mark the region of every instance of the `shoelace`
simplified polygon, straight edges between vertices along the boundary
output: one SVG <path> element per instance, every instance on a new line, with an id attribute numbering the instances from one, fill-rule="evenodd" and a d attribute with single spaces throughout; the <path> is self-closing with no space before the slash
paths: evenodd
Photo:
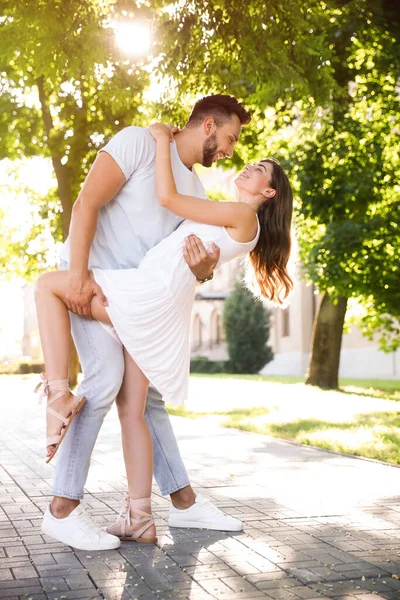
<path id="1" fill-rule="evenodd" d="M 207 511 L 212 513 L 216 515 L 220 515 L 223 514 L 221 510 L 208 501 L 206 501 L 206 502 L 200 505 L 200 506 L 204 507 Z"/>
<path id="2" fill-rule="evenodd" d="M 82 509 L 82 511 L 79 517 L 79 525 L 81 529 L 84 533 L 89 533 L 92 535 L 96 533 L 99 537 L 101 534 L 101 530 L 96 524 L 86 510 Z"/>

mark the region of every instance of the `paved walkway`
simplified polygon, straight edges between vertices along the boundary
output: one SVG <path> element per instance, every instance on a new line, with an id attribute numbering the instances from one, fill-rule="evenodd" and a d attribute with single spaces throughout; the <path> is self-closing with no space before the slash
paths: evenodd
<path id="1" fill-rule="evenodd" d="M 110 600 L 140 599 L 207 600 L 217 599 L 242 600 L 261 598 L 285 600 L 333 598 L 367 600 L 400 598 L 400 469 L 368 461 L 354 459 L 261 436 L 217 427 L 211 423 L 206 431 L 197 421 L 174 418 L 173 422 L 194 488 L 227 512 L 242 519 L 245 524 L 244 533 L 236 534 L 191 530 L 170 530 L 166 524 L 168 501 L 160 496 L 156 487 L 153 496 L 158 528 L 159 547 L 145 547 L 124 542 L 119 550 L 100 553 L 75 551 L 40 534 L 41 515 L 49 499 L 53 468 L 42 460 L 43 411 L 38 411 L 31 394 L 33 378 L 16 384 L 10 379 L 0 378 L 2 415 L 0 435 L 0 597 L 9 600 L 105 599 Z M 87 486 L 86 505 L 99 524 L 111 522 L 118 511 L 125 486 L 116 412 L 112 411 L 106 421 L 97 445 Z"/>

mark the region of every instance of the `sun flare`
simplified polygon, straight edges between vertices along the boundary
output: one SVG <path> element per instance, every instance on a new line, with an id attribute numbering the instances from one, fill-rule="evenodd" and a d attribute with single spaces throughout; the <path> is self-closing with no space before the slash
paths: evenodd
<path id="1" fill-rule="evenodd" d="M 151 41 L 151 34 L 149 26 L 141 22 L 126 21 L 117 23 L 114 26 L 116 42 L 119 48 L 124 52 L 131 55 L 143 55 L 148 53 Z"/>

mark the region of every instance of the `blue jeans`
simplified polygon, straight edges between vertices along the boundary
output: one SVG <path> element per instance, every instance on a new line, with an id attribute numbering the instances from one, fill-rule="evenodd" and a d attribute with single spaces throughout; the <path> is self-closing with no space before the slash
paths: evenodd
<path id="1" fill-rule="evenodd" d="M 99 322 L 85 319 L 70 312 L 72 335 L 79 355 L 84 377 L 78 388 L 78 395 L 87 397 L 86 403 L 71 425 L 59 450 L 52 491 L 52 495 L 73 499 L 82 499 L 84 486 L 88 475 L 91 455 L 103 421 L 120 389 L 124 374 L 124 364 L 122 344 L 111 336 Z M 152 436 L 154 460 L 154 475 L 162 495 L 168 495 L 189 485 L 189 479 L 180 455 L 177 443 L 164 402 L 158 391 L 150 387 L 148 392 L 145 416 Z M 59 268 L 63 270 L 68 268 L 68 264 L 62 261 Z"/>

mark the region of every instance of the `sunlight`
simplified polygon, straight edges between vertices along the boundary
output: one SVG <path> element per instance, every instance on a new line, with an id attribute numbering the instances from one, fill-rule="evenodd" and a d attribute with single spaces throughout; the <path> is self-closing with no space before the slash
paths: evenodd
<path id="1" fill-rule="evenodd" d="M 151 41 L 151 34 L 149 26 L 148 26 L 142 22 L 124 21 L 125 22 L 117 22 L 113 24 L 115 34 L 116 42 L 119 48 L 124 52 L 131 55 L 143 55 L 148 53 Z"/>
<path id="2" fill-rule="evenodd" d="M 3 159 L 0 163 L 0 179 L 3 184 L 11 186 L 16 190 L 19 188 L 28 188 L 42 196 L 46 195 L 52 187 L 56 184 L 50 159 L 39 157 L 32 157 L 18 160 Z M 0 207 L 8 206 L 10 202 L 9 192 L 5 193 L 5 187 L 0 193 Z M 21 219 L 21 210 L 16 207 L 18 213 L 17 218 L 19 223 Z"/>

